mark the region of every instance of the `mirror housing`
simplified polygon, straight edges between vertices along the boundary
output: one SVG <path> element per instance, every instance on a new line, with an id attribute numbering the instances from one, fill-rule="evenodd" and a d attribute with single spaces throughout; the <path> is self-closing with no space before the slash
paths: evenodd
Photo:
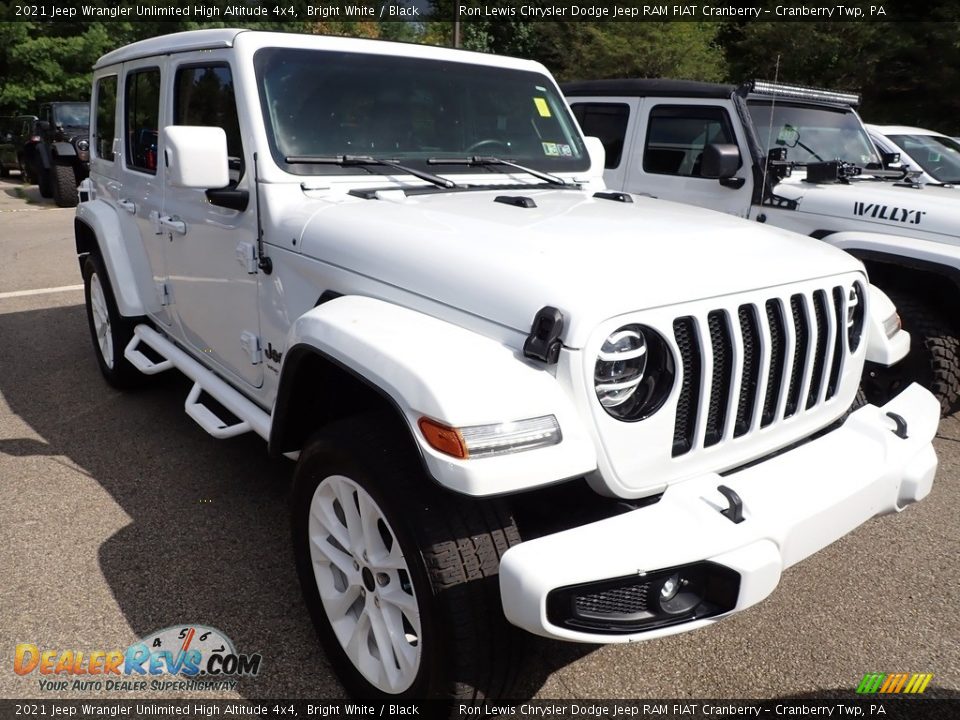
<path id="1" fill-rule="evenodd" d="M 701 177 L 725 180 L 733 177 L 741 166 L 741 160 L 739 148 L 733 144 L 709 143 L 704 149 L 701 164 Z"/>
<path id="2" fill-rule="evenodd" d="M 588 172 L 588 176 L 602 178 L 605 167 L 605 149 L 602 142 L 599 138 L 592 136 L 585 136 L 584 142 L 590 158 L 590 167 Z"/>
<path id="3" fill-rule="evenodd" d="M 880 154 L 883 167 L 886 168 L 901 162 L 901 154 L 898 152 L 881 152 Z"/>
<path id="4" fill-rule="evenodd" d="M 229 183 L 229 171 L 226 135 L 222 128 L 201 126 L 168 126 L 162 129 L 162 139 L 170 184 L 176 187 L 206 189 L 226 187 Z"/>

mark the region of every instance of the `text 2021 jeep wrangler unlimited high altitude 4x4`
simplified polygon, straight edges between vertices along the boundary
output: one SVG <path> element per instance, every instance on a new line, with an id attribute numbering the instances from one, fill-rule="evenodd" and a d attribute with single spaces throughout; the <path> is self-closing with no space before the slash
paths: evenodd
<path id="1" fill-rule="evenodd" d="M 233 30 L 206 30 L 149 39 L 103 56 L 94 70 L 92 172 L 76 215 L 76 236 L 97 360 L 108 382 L 126 388 L 146 375 L 177 368 L 194 382 L 185 411 L 216 438 L 253 431 L 268 441 L 271 452 L 298 456 L 293 485 L 293 541 L 304 597 L 326 651 L 351 693 L 368 696 L 489 697 L 508 693 L 518 658 L 519 631 L 591 643 L 636 641 L 702 627 L 757 603 L 774 590 L 784 570 L 878 514 L 898 511 L 929 493 L 937 464 L 931 441 L 938 423 L 937 401 L 916 384 L 882 408 L 868 404 L 848 414 L 871 342 L 867 282 L 861 262 L 823 243 L 709 211 L 604 190 L 600 142 L 583 138 L 554 80 L 538 63 L 431 47 Z"/>

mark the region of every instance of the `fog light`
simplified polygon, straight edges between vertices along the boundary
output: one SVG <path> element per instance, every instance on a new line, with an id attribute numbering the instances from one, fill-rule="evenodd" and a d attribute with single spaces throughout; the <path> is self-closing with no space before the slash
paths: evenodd
<path id="1" fill-rule="evenodd" d="M 664 580 L 659 593 L 659 607 L 665 613 L 671 615 L 682 615 L 690 612 L 700 604 L 702 598 L 699 593 L 695 592 L 691 583 L 688 579 L 681 577 L 679 573 L 675 573 Z"/>

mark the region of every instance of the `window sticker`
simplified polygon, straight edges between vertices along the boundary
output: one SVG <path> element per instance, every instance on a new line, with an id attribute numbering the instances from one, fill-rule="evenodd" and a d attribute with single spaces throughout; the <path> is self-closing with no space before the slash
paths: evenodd
<path id="1" fill-rule="evenodd" d="M 558 144 L 557 146 L 559 150 L 560 155 L 563 157 L 572 157 L 572 150 L 570 144 Z"/>
<path id="2" fill-rule="evenodd" d="M 543 142 L 542 145 L 545 156 L 560 157 L 560 147 L 556 143 L 548 142 Z"/>
<path id="3" fill-rule="evenodd" d="M 538 111 L 540 116 L 546 118 L 550 118 L 551 114 L 550 109 L 547 102 L 544 98 L 538 97 L 534 97 L 533 100 L 536 107 Z"/>

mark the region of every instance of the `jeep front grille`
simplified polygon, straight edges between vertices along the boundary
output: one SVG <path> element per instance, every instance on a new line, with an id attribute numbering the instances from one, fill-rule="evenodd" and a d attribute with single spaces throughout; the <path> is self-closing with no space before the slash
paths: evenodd
<path id="1" fill-rule="evenodd" d="M 837 394 L 846 348 L 842 331 L 846 290 L 839 286 L 764 301 L 711 310 L 703 316 L 686 316 L 675 319 L 672 327 L 679 352 L 681 385 L 675 420 L 672 456 L 679 457 L 696 448 L 708 448 L 812 410 Z"/>

